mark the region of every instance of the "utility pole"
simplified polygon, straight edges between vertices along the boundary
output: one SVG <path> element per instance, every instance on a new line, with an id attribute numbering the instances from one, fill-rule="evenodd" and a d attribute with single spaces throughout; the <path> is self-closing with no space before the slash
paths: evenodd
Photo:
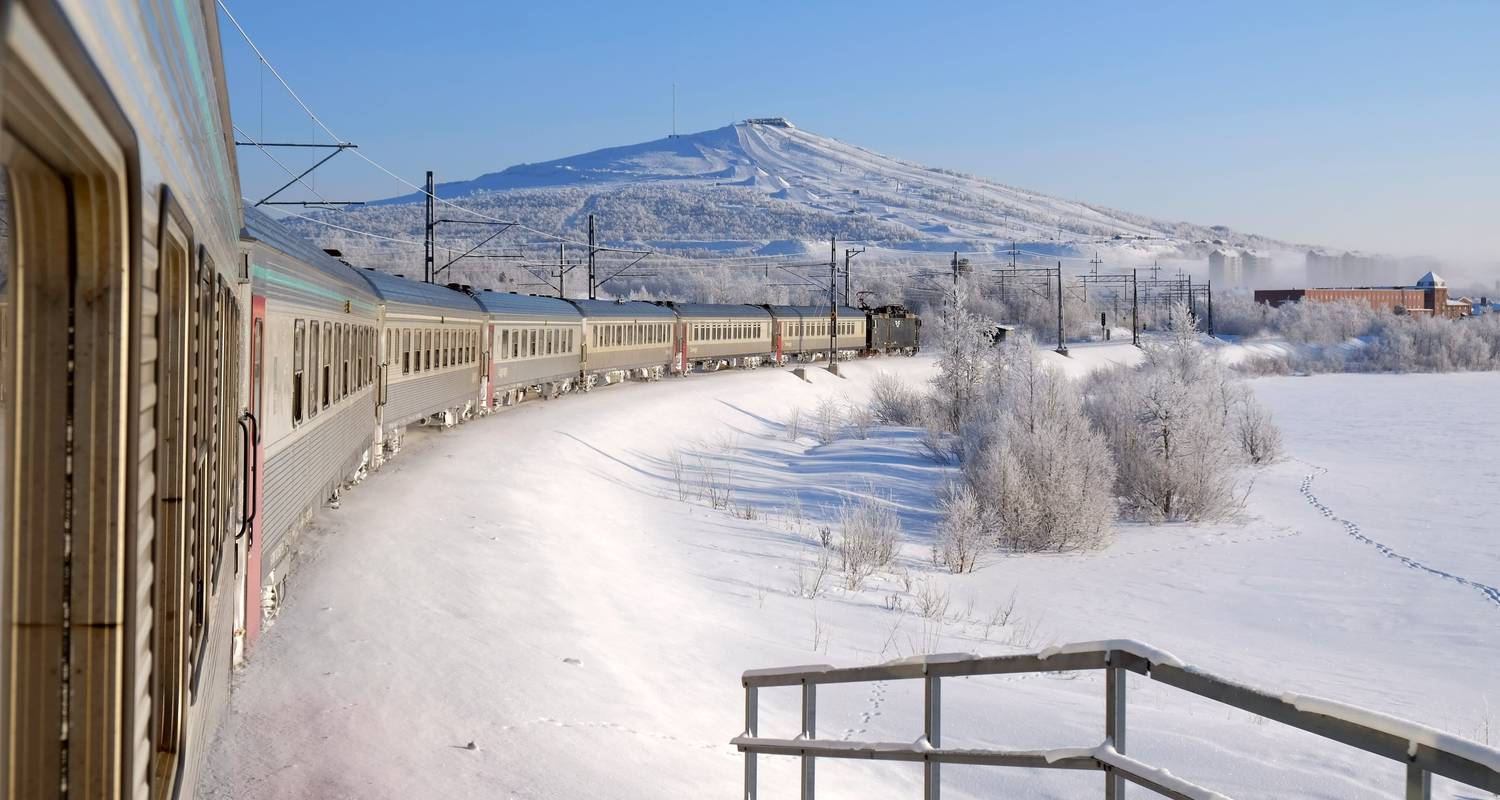
<path id="1" fill-rule="evenodd" d="M 588 271 L 588 299 L 596 299 L 596 280 L 595 257 L 595 219 L 592 213 L 588 217 L 588 242 L 589 246 L 587 267 Z"/>
<path id="2" fill-rule="evenodd" d="M 565 279 L 565 271 L 564 267 L 565 261 L 565 252 L 566 242 L 559 242 L 558 283 L 558 298 L 561 299 L 565 297 L 564 287 Z"/>
<path id="3" fill-rule="evenodd" d="M 1211 279 L 1206 286 L 1207 308 L 1207 332 L 1211 337 L 1215 335 L 1212 290 Z"/>
<path id="4" fill-rule="evenodd" d="M 425 243 L 424 282 L 431 283 L 433 279 L 434 259 L 434 231 L 435 227 L 434 212 L 434 178 L 432 170 L 428 170 L 426 174 L 425 221 Z"/>
<path id="5" fill-rule="evenodd" d="M 1059 259 L 1056 270 L 1057 278 L 1057 337 L 1058 345 L 1055 351 L 1067 357 L 1068 351 L 1064 336 L 1064 321 L 1063 317 L 1064 309 L 1061 264 Z"/>
<path id="6" fill-rule="evenodd" d="M 837 354 L 836 343 L 838 320 L 837 295 L 837 258 L 836 237 L 830 236 L 830 284 L 829 288 L 830 310 L 830 327 L 829 370 L 837 374 L 836 359 Z"/>
<path id="7" fill-rule="evenodd" d="M 1138 347 L 1140 346 L 1138 317 L 1138 283 L 1137 270 L 1133 268 L 1132 273 L 1132 344 Z"/>
<path id="8" fill-rule="evenodd" d="M 844 279 L 843 302 L 845 306 L 849 305 L 850 289 L 850 263 L 853 256 L 861 254 L 866 250 L 862 247 L 857 249 L 849 248 L 845 248 Z"/>

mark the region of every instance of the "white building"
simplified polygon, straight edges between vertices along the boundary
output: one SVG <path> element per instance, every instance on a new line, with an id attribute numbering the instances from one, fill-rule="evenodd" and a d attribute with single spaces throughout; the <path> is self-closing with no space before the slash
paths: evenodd
<path id="1" fill-rule="evenodd" d="M 1225 288 L 1239 286 L 1243 283 L 1242 260 L 1241 255 L 1238 251 L 1227 248 L 1217 248 L 1209 253 L 1209 276 L 1211 282 Z"/>
<path id="2" fill-rule="evenodd" d="M 1273 265 L 1272 259 L 1269 253 L 1248 248 L 1240 251 L 1242 284 L 1251 287 L 1257 287 L 1269 284 L 1272 275 Z"/>

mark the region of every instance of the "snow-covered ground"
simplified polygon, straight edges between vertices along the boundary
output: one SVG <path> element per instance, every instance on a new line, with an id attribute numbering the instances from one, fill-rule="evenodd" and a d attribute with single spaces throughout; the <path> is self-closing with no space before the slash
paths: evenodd
<path id="1" fill-rule="evenodd" d="M 989 557 L 972 576 L 936 572 L 928 560 L 933 491 L 950 473 L 924 455 L 918 431 L 889 428 L 819 446 L 807 417 L 822 397 L 863 398 L 877 369 L 923 381 L 932 363 L 923 357 L 850 363 L 842 380 L 812 368 L 812 384 L 775 369 L 630 385 L 518 408 L 447 431 L 414 433 L 400 456 L 317 518 L 287 605 L 238 677 L 232 713 L 217 739 L 199 793 L 209 797 L 729 797 L 738 792 L 742 759 L 726 742 L 742 730 L 742 669 L 805 663 L 863 664 L 924 652 L 1011 653 L 1068 641 L 1134 637 L 1239 681 L 1354 703 L 1493 744 L 1500 743 L 1500 599 L 1485 592 L 1499 585 L 1500 431 L 1491 418 L 1500 375 L 1340 375 L 1255 380 L 1255 390 L 1285 429 L 1289 458 L 1252 474 L 1243 519 L 1201 526 L 1120 524 L 1109 546 L 1094 553 Z M 1402 766 L 1210 704 L 1140 678 L 1131 680 L 1129 754 L 1237 798 L 1397 796 Z M 945 746 L 1093 747 L 1103 736 L 1103 686 L 1097 675 L 1064 675 L 949 680 L 944 690 Z M 908 536 L 897 567 L 848 592 L 834 567 L 814 593 L 819 531 L 847 498 L 873 495 L 898 506 Z M 912 742 L 920 733 L 920 686 L 914 682 L 824 688 L 820 693 L 820 737 Z M 943 772 L 947 796 L 1097 797 L 1100 775 L 948 766 Z M 825 762 L 817 768 L 824 797 L 917 797 L 922 773 L 913 765 Z M 796 734 L 795 691 L 763 692 L 761 735 Z M 762 797 L 794 796 L 796 760 L 762 757 Z M 1131 360 L 1129 344 L 1076 347 L 1070 367 Z M 729 509 L 714 509 L 703 495 L 703 483 L 730 488 Z M 790 441 L 785 430 L 790 408 L 802 408 L 802 436 Z M 1440 782 L 1437 797 L 1463 796 Z"/>

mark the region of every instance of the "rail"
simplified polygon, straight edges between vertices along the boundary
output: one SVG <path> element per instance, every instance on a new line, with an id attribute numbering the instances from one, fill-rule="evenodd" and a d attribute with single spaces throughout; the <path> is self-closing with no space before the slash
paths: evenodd
<path id="1" fill-rule="evenodd" d="M 1138 642 L 1119 640 L 1065 645 L 1033 654 L 981 657 L 966 654 L 917 657 L 874 666 L 839 668 L 824 665 L 748 670 L 741 677 L 745 693 L 745 731 L 730 741 L 744 754 L 744 799 L 757 800 L 757 755 L 780 755 L 801 757 L 801 798 L 814 800 L 816 759 L 833 758 L 922 763 L 924 771 L 924 799 L 939 800 L 942 764 L 1103 771 L 1106 800 L 1121 800 L 1127 782 L 1177 800 L 1228 800 L 1223 795 L 1126 756 L 1126 677 L 1132 672 L 1201 697 L 1405 764 L 1405 799 L 1430 799 L 1432 775 L 1442 776 L 1484 791 L 1500 792 L 1500 750 L 1411 723 L 1320 698 L 1291 694 L 1274 695 L 1185 665 L 1171 655 Z M 1039 750 L 954 749 L 941 747 L 941 690 L 943 677 L 1105 670 L 1105 739 L 1096 746 Z M 816 739 L 817 686 L 890 680 L 924 680 L 923 736 L 914 743 L 826 741 Z M 759 737 L 758 691 L 763 688 L 801 686 L 801 734 L 792 740 Z"/>

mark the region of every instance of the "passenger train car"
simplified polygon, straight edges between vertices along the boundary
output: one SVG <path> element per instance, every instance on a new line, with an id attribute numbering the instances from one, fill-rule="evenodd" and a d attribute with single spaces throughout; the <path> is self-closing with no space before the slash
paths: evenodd
<path id="1" fill-rule="evenodd" d="M 239 198 L 215 7 L 210 0 L 96 6 L 89 0 L 18 0 L 6 3 L 0 68 L 0 191 L 4 240 L 0 249 L 0 567 L 0 798 L 191 797 L 211 735 L 227 704 L 232 666 L 246 657 L 295 578 L 300 529 L 317 508 L 397 452 L 408 425 L 452 425 L 507 404 L 633 379 L 828 357 L 828 308 L 565 300 L 432 285 L 353 266 L 297 237 Z M 864 312 L 840 307 L 836 347 L 840 358 L 871 350 Z"/>

